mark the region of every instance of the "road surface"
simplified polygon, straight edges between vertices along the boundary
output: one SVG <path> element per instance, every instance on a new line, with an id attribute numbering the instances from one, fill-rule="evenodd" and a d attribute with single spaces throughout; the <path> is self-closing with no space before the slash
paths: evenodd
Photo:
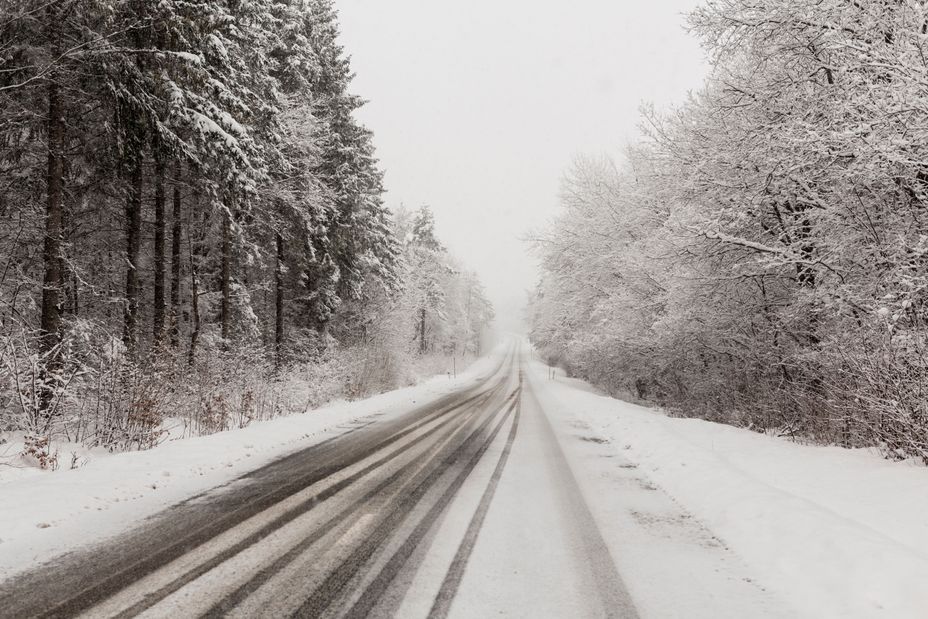
<path id="1" fill-rule="evenodd" d="M 390 420 L 371 423 L 260 468 L 232 483 L 186 501 L 99 547 L 75 553 L 0 585 L 0 616 L 19 617 L 266 617 L 637 617 L 636 611 L 545 414 L 523 374 L 521 352 L 515 344 L 494 372 L 472 385 Z"/>

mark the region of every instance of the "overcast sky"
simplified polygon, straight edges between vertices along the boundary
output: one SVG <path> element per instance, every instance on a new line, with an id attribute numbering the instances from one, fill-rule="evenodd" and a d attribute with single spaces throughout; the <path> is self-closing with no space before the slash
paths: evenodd
<path id="1" fill-rule="evenodd" d="M 684 13 L 697 5 L 700 0 L 471 0 L 465 3 L 436 0 L 336 0 L 341 15 L 342 39 L 356 73 L 353 91 L 369 100 L 358 116 L 375 134 L 375 142 L 386 177 L 388 205 L 429 206 L 434 210 L 439 234 L 456 256 L 480 275 L 497 310 L 501 328 L 514 329 L 527 293 L 537 279 L 537 267 L 520 238 L 546 224 L 556 213 L 560 178 L 577 154 L 621 154 L 623 146 L 637 138 L 640 103 L 650 101 L 663 108 L 683 100 L 689 90 L 699 88 L 706 70 L 699 44 L 684 30 Z"/>

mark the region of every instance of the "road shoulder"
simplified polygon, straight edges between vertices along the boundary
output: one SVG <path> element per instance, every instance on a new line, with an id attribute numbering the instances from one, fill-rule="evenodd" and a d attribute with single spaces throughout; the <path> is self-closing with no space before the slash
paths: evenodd
<path id="1" fill-rule="evenodd" d="M 547 372 L 536 364 L 528 372 L 540 403 L 555 432 L 582 494 L 601 532 L 608 550 L 643 617 L 684 617 L 698 619 L 784 618 L 800 616 L 782 598 L 761 585 L 757 574 L 696 517 L 659 487 L 629 455 L 625 446 L 635 441 L 634 435 L 619 439 L 592 426 L 574 396 L 603 398 L 590 390 L 562 384 L 553 389 L 546 382 Z"/>
<path id="2" fill-rule="evenodd" d="M 751 612 L 744 616 L 763 616 L 758 609 L 769 608 L 773 616 L 856 618 L 922 618 L 928 603 L 928 590 L 923 586 L 928 571 L 927 468 L 912 463 L 887 461 L 872 450 L 853 450 L 805 444 L 703 420 L 674 418 L 657 411 L 574 388 L 558 378 L 546 382 L 546 367 L 536 363 L 533 370 L 551 418 L 555 420 L 576 470 L 585 472 L 580 481 L 605 530 L 615 528 L 606 538 L 615 541 L 620 569 L 625 556 L 636 566 L 627 579 L 636 599 L 652 599 L 657 610 L 675 605 L 674 596 L 692 600 L 685 616 L 698 616 L 701 608 L 721 607 L 724 612 L 707 616 L 740 616 L 729 612 L 742 599 L 727 581 L 735 578 L 765 590 L 760 598 L 741 587 Z M 692 543 L 701 538 L 722 549 L 710 552 Z M 621 488 L 633 488 L 635 492 L 617 492 Z"/>

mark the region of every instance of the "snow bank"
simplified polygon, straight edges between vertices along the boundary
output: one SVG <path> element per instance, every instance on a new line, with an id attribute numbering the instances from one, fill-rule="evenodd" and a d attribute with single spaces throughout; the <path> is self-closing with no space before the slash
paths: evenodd
<path id="1" fill-rule="evenodd" d="M 928 597 L 928 469 L 913 464 L 888 462 L 872 451 L 804 445 L 702 420 L 671 418 L 647 408 L 604 397 L 562 380 L 546 381 L 546 367 L 536 363 L 531 367 L 537 376 L 538 395 L 545 407 L 561 407 L 610 439 L 616 450 L 639 465 L 640 469 L 704 523 L 763 578 L 763 584 L 775 590 L 810 617 L 926 617 Z"/>
<path id="2" fill-rule="evenodd" d="M 275 459 L 317 443 L 373 420 L 401 414 L 413 407 L 473 383 L 494 370 L 504 346 L 474 363 L 454 379 L 441 375 L 414 386 L 353 402 L 338 402 L 308 413 L 253 423 L 247 427 L 207 436 L 171 441 L 147 451 L 94 456 L 78 469 L 51 471 L 0 465 L 0 579 L 37 565 L 61 553 L 122 532 L 145 517 L 199 493 L 228 482 Z M 12 447 L 0 445 L 0 454 Z"/>

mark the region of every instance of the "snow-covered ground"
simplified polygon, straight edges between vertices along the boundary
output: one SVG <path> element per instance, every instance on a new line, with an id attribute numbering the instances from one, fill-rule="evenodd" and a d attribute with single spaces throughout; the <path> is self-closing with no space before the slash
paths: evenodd
<path id="1" fill-rule="evenodd" d="M 754 617 L 924 617 L 928 598 L 928 468 L 885 461 L 877 453 L 804 445 L 705 421 L 671 418 L 654 410 L 605 397 L 586 384 L 559 376 L 550 381 L 545 365 L 528 363 L 526 405 L 544 412 L 623 581 L 643 617 L 731 618 Z M 228 482 L 272 460 L 374 420 L 387 418 L 487 376 L 497 364 L 498 354 L 479 361 L 453 381 L 442 375 L 418 386 L 351 403 L 341 402 L 313 411 L 207 437 L 169 442 L 151 451 L 99 456 L 77 470 L 0 472 L 0 579 L 63 552 L 116 534 L 172 504 Z M 494 537 L 512 540 L 532 533 L 546 540 L 558 511 L 545 508 L 540 486 L 534 487 L 538 461 L 548 461 L 530 442 L 532 414 L 526 417 L 482 531 L 472 561 L 481 573 L 504 567 Z M 471 500 L 478 501 L 485 484 L 476 482 L 490 474 L 497 458 L 492 456 L 475 475 Z M 512 525 L 521 532 L 514 539 L 505 525 L 519 509 L 544 511 Z M 520 570 L 542 570 L 545 557 L 525 556 Z M 466 526 L 471 508 L 455 516 Z M 462 584 L 462 596 L 476 580 Z M 567 581 L 554 577 L 550 588 Z"/>
<path id="2" fill-rule="evenodd" d="M 480 379 L 492 371 L 504 350 L 501 346 L 492 354 L 477 361 L 454 379 L 442 374 L 417 385 L 356 402 L 337 402 L 307 413 L 283 417 L 208 436 L 170 441 L 148 451 L 94 455 L 76 470 L 44 471 L 34 467 L 0 466 L 0 579 L 37 565 L 61 553 L 121 533 L 141 519 L 206 490 L 222 485 L 268 462 L 370 422 L 407 412 L 410 407 L 436 398 Z M 13 447 L 0 444 L 0 456 Z"/>
<path id="3" fill-rule="evenodd" d="M 671 418 L 657 411 L 602 396 L 580 382 L 562 377 L 547 381 L 547 368 L 536 362 L 531 366 L 538 397 L 551 418 L 573 427 L 578 439 L 616 464 L 593 464 L 592 456 L 578 477 L 594 512 L 645 525 L 658 533 L 640 549 L 628 525 L 600 522 L 618 563 L 637 564 L 622 571 L 643 611 L 651 608 L 656 616 L 676 616 L 675 591 L 692 579 L 704 578 L 706 569 L 695 569 L 697 558 L 680 550 L 701 536 L 708 546 L 717 543 L 734 555 L 707 568 L 741 573 L 789 605 L 798 617 L 924 618 L 928 609 L 928 468 L 908 463 L 890 463 L 871 451 L 804 445 L 702 420 Z M 625 488 L 650 487 L 658 498 L 632 513 L 614 508 Z M 769 616 L 757 608 L 724 616 Z M 705 616 L 694 605 L 685 616 Z M 658 509 L 660 493 L 672 498 Z M 663 565 L 653 565 L 656 556 L 664 552 Z M 734 561 L 745 564 L 737 569 L 723 566 Z M 718 608 L 735 608 L 722 599 Z M 591 480 L 597 466 L 599 480 Z M 608 484 L 613 493 L 602 492 Z"/>

